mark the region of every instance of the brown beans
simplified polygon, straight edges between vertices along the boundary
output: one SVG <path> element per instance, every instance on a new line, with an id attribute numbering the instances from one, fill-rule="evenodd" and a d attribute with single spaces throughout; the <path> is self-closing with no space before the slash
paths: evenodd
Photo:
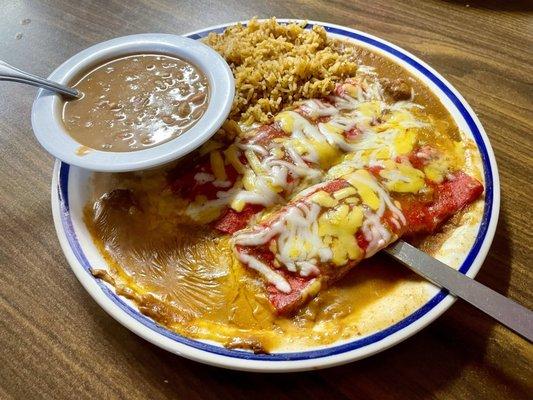
<path id="1" fill-rule="evenodd" d="M 196 67 L 183 60 L 167 56 L 151 54 L 141 54 L 122 57 L 97 66 L 74 85 L 86 95 L 81 99 L 64 103 L 63 121 L 70 135 L 82 145 L 92 148 L 118 152 L 141 150 L 175 138 L 194 125 L 206 109 L 209 90 L 207 78 Z"/>
<path id="2" fill-rule="evenodd" d="M 194 104 L 200 104 L 204 102 L 206 97 L 205 93 L 200 92 L 193 95 L 188 100 Z"/>
<path id="3" fill-rule="evenodd" d="M 191 117 L 193 119 L 199 119 L 203 113 L 205 111 L 202 108 L 198 107 L 192 112 Z"/>
<path id="4" fill-rule="evenodd" d="M 161 117 L 162 120 L 165 124 L 170 125 L 174 124 L 176 121 L 172 117 L 168 115 L 165 115 Z"/>
<path id="5" fill-rule="evenodd" d="M 191 108 L 188 102 L 184 102 L 180 104 L 177 109 L 177 114 L 182 118 L 186 118 L 190 115 L 191 111 Z"/>

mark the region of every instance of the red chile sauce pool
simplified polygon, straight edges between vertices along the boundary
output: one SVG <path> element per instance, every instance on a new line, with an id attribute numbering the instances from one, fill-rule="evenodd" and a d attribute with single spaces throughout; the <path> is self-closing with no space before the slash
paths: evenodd
<path id="1" fill-rule="evenodd" d="M 159 145 L 177 137 L 190 128 L 203 116 L 208 104 L 209 90 L 206 77 L 197 67 L 183 60 L 170 56 L 154 54 L 135 54 L 111 60 L 95 67 L 80 78 L 73 86 L 83 93 L 82 98 L 64 103 L 62 118 L 64 125 L 70 136 L 82 145 L 92 149 L 114 152 L 136 151 Z"/>

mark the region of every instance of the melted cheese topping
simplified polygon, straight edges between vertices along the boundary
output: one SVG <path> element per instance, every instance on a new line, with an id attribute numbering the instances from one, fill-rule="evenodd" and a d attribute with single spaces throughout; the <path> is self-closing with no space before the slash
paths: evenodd
<path id="1" fill-rule="evenodd" d="M 233 235 L 233 242 L 236 247 L 235 253 L 241 262 L 265 265 L 256 258 L 240 250 L 238 246 L 267 246 L 275 257 L 274 265 L 284 267 L 291 272 L 298 272 L 302 277 L 320 275 L 319 265 L 327 263 L 339 268 L 352 261 L 356 262 L 370 256 L 397 238 L 382 220 L 386 210 L 391 212 L 394 223 L 400 228 L 406 221 L 400 210 L 394 203 L 387 192 L 374 177 L 365 170 L 359 170 L 343 177 L 348 186 L 329 193 L 318 186 L 313 193 L 290 204 L 271 221 L 267 221 L 262 225 L 240 231 Z M 278 283 L 285 279 L 271 268 L 266 275 L 257 267 L 252 267 L 262 274 L 265 280 L 274 285 L 282 292 L 288 293 L 286 286 Z M 360 229 L 368 243 L 368 248 L 364 252 L 359 246 L 356 239 L 356 234 Z M 276 278 L 272 280 L 272 274 L 277 274 Z"/>
<path id="2" fill-rule="evenodd" d="M 219 212 L 209 212 L 215 220 L 223 208 L 228 206 L 240 212 L 246 204 L 257 204 L 267 208 L 277 204 L 284 204 L 293 194 L 324 180 L 326 176 L 340 175 L 371 165 L 379 165 L 382 161 L 409 153 L 414 147 L 417 139 L 415 130 L 427 126 L 427 122 L 418 119 L 410 110 L 422 108 L 411 102 L 385 103 L 383 95 L 383 89 L 371 70 L 364 70 L 361 77 L 349 80 L 336 90 L 337 95 L 331 96 L 325 101 L 315 99 L 299 102 L 297 109 L 280 112 L 275 118 L 275 123 L 286 135 L 271 139 L 265 144 L 250 135 L 247 141 L 238 140 L 221 152 L 220 145 L 208 143 L 211 168 L 216 179 L 214 186 L 228 189 L 230 185 L 226 180 L 225 166 L 230 165 L 241 175 L 231 190 L 218 192 L 217 199 L 207 201 L 203 198 L 194 199 L 186 213 L 197 222 L 207 222 L 203 210 L 219 208 Z M 197 176 L 197 183 L 205 182 L 202 176 Z M 428 170 L 432 177 L 438 173 L 433 170 Z M 338 173 L 335 168 L 327 175 L 327 171 L 337 165 Z M 350 136 L 349 132 L 358 132 Z"/>
<path id="3" fill-rule="evenodd" d="M 308 100 L 298 103 L 297 108 L 279 113 L 275 118 L 275 126 L 284 133 L 266 140 L 261 132 L 255 138 L 252 133 L 244 140 L 238 139 L 224 150 L 209 143 L 212 174 L 196 174 L 195 178 L 199 184 L 215 177 L 213 185 L 222 188 L 227 182 L 226 166 L 231 165 L 240 175 L 232 187 L 217 192 L 217 198 L 209 201 L 199 195 L 188 207 L 187 214 L 196 221 L 209 222 L 219 217 L 223 208 L 229 206 L 239 213 L 247 203 L 261 205 L 267 208 L 293 200 L 275 219 L 255 228 L 238 231 L 233 238 L 237 257 L 279 290 L 288 293 L 291 289 L 284 276 L 254 256 L 238 250 L 239 246 L 267 246 L 275 256 L 274 267 L 305 276 L 316 276 L 320 274 L 319 265 L 326 263 L 338 267 L 370 256 L 398 238 L 384 222 L 385 211 L 389 210 L 389 221 L 398 231 L 406 222 L 402 212 L 390 197 L 388 192 L 417 193 L 426 189 L 426 180 L 441 182 L 446 175 L 450 164 L 449 160 L 421 150 L 416 155 L 424 164 L 424 168 L 416 169 L 407 157 L 422 145 L 423 130 L 431 128 L 432 120 L 424 114 L 423 107 L 410 101 L 386 102 L 379 82 L 370 70 L 361 76 L 347 81 L 325 100 Z M 331 194 L 321 188 L 320 182 L 341 178 L 349 185 Z M 366 250 L 360 250 L 355 235 L 360 231 L 368 243 Z M 365 169 L 370 167 L 378 168 L 379 181 Z"/>
<path id="4" fill-rule="evenodd" d="M 385 187 L 390 191 L 404 193 L 417 193 L 425 187 L 425 176 L 423 171 L 413 168 L 411 165 L 407 164 L 398 163 L 391 160 L 387 160 L 383 163 L 384 169 L 380 171 L 380 175 L 385 181 Z"/>

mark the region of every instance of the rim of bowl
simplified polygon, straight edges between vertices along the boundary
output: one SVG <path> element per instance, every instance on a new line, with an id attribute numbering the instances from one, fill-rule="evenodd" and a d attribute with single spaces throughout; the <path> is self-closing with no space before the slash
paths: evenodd
<path id="1" fill-rule="evenodd" d="M 255 355 L 236 350 L 227 350 L 228 354 L 216 352 L 226 350 L 217 345 L 213 345 L 200 340 L 190 339 L 174 333 L 163 327 L 156 329 L 151 328 L 142 320 L 146 317 L 134 310 L 132 316 L 122 307 L 130 307 L 125 304 L 121 304 L 104 291 L 107 287 L 90 275 L 80 262 L 77 252 L 81 250 L 74 247 L 67 236 L 65 223 L 71 222 L 66 198 L 67 210 L 61 198 L 60 173 L 63 169 L 61 162 L 57 161 L 54 168 L 52 184 L 52 208 L 56 229 L 61 246 L 70 265 L 81 284 L 104 310 L 123 325 L 141 337 L 156 345 L 173 353 L 196 361 L 220 367 L 238 370 L 261 372 L 292 372 L 325 368 L 347 363 L 373 355 L 397 344 L 418 332 L 436 319 L 454 303 L 456 298 L 443 289 L 413 313 L 392 326 L 365 337 L 325 346 L 325 350 L 338 350 L 328 355 L 311 355 L 323 352 L 322 348 L 290 353 L 273 353 L 274 360 L 264 360 Z M 447 96 L 451 98 L 461 117 L 468 121 L 469 128 L 476 128 L 472 133 L 482 157 L 483 171 L 485 181 L 486 197 L 483 218 L 474 243 L 459 271 L 473 278 L 480 269 L 492 242 L 497 224 L 500 205 L 500 186 L 497 166 L 493 151 L 487 136 L 479 120 L 467 102 L 452 85 L 431 67 L 407 51 L 382 39 L 364 32 L 338 25 L 309 20 L 307 24 L 324 26 L 329 33 L 334 33 L 349 37 L 351 41 L 365 44 L 373 48 L 386 49 L 387 55 L 397 62 L 397 58 L 416 64 L 417 75 L 430 75 L 444 86 L 439 88 L 444 94 L 429 88 L 441 99 Z M 212 31 L 218 32 L 238 22 L 207 27 L 185 35 L 197 39 Z M 358 347 L 350 346 L 357 342 L 364 341 L 375 336 L 381 337 Z M 293 19 L 277 19 L 281 22 L 300 21 Z M 294 359 L 290 358 L 294 355 L 310 355 Z"/>
<path id="2" fill-rule="evenodd" d="M 199 41 L 178 35 L 153 33 L 146 33 L 120 37 L 96 44 L 72 56 L 51 73 L 48 79 L 63 84 L 67 84 L 82 72 L 105 61 L 128 54 L 155 53 L 181 58 L 195 65 L 206 75 L 209 85 L 209 104 L 203 116 L 188 130 L 177 137 L 166 142 L 146 149 L 128 152 L 110 152 L 93 149 L 82 155 L 76 153 L 82 144 L 76 141 L 69 135 L 62 122 L 61 109 L 63 102 L 61 96 L 44 89 L 39 90 L 32 107 L 31 118 L 34 134 L 42 146 L 51 154 L 66 163 L 90 170 L 105 172 L 121 172 L 147 169 L 165 164 L 189 153 L 207 141 L 221 126 L 229 114 L 235 93 L 235 85 L 233 75 L 228 64 L 217 52 Z"/>

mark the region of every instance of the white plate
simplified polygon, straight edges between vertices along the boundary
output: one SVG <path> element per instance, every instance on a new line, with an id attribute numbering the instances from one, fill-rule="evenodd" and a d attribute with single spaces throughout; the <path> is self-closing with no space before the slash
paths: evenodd
<path id="1" fill-rule="evenodd" d="M 433 321 L 452 305 L 456 299 L 443 290 L 436 290 L 433 296 L 415 312 L 391 326 L 367 336 L 319 348 L 297 352 L 258 355 L 240 350 L 231 350 L 214 343 L 189 339 L 168 330 L 142 314 L 127 300 L 116 295 L 110 287 L 93 277 L 89 271 L 90 265 L 101 265 L 105 262 L 95 247 L 83 222 L 83 208 L 88 198 L 90 172 L 56 161 L 52 185 L 52 206 L 55 225 L 62 248 L 75 274 L 90 295 L 114 318 L 126 327 L 152 343 L 174 353 L 200 362 L 233 369 L 267 372 L 284 372 L 324 368 L 364 358 L 390 347 L 413 335 Z M 323 25 L 330 35 L 348 40 L 386 55 L 404 67 L 421 80 L 436 94 L 454 118 L 460 129 L 477 143 L 482 159 L 485 190 L 485 202 L 483 216 L 473 245 L 462 261 L 458 270 L 473 278 L 481 267 L 491 244 L 497 223 L 500 201 L 500 187 L 495 158 L 488 139 L 481 124 L 471 108 L 452 85 L 425 63 L 406 51 L 377 37 L 355 30 L 336 25 L 311 21 L 308 26 Z M 232 24 L 225 24 L 190 33 L 188 37 L 199 40 L 211 31 L 220 32 Z"/>

